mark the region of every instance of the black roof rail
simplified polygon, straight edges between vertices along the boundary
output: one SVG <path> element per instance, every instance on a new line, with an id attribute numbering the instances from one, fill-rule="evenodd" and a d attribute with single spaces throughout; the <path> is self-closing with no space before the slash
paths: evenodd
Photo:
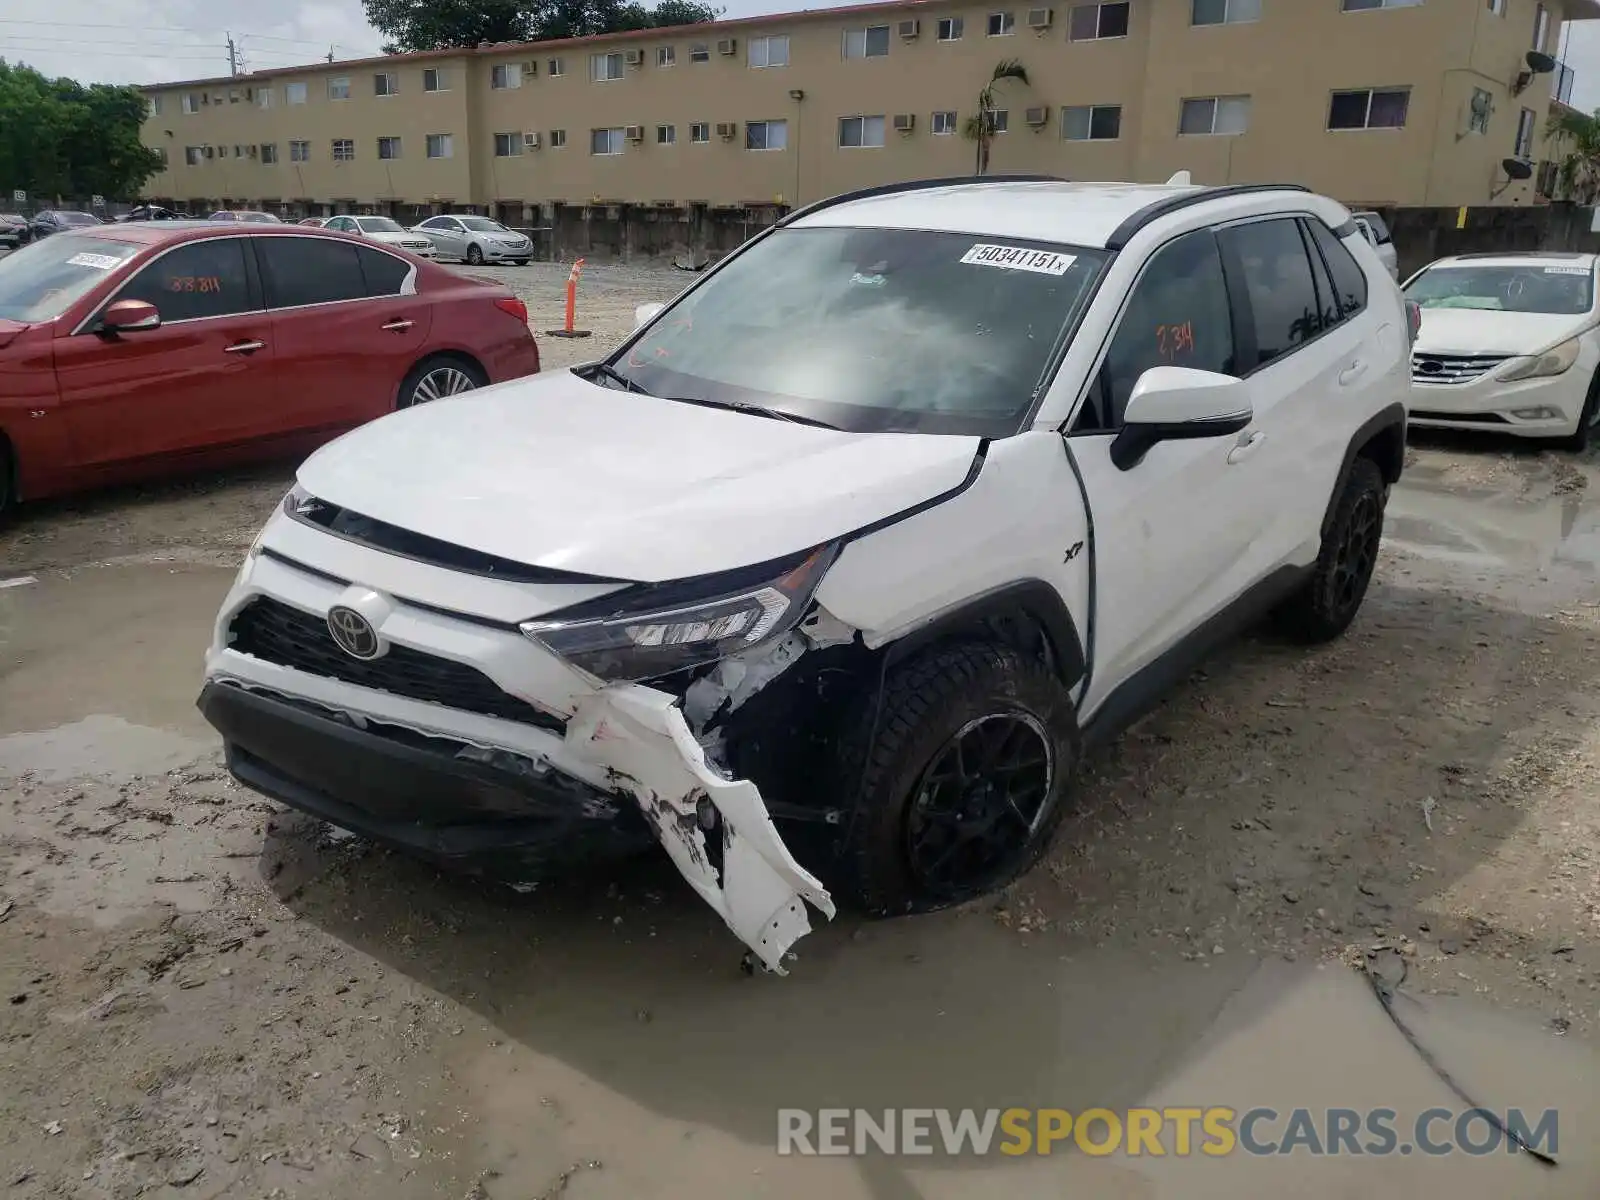
<path id="1" fill-rule="evenodd" d="M 1116 227 L 1106 241 L 1106 249 L 1114 251 L 1121 251 L 1139 231 L 1156 220 L 1195 205 L 1230 196 L 1279 191 L 1310 193 L 1311 189 L 1301 185 L 1284 183 L 1280 184 L 1247 184 L 1206 187 L 1157 200 L 1132 214 Z"/>
<path id="2" fill-rule="evenodd" d="M 861 189 L 832 196 L 792 211 L 777 224 L 786 225 L 804 216 L 841 204 L 874 197 L 954 186 L 988 183 L 1064 183 L 1069 181 L 1061 177 L 1039 174 L 1011 174 L 1007 175 L 959 176 L 905 181 Z"/>

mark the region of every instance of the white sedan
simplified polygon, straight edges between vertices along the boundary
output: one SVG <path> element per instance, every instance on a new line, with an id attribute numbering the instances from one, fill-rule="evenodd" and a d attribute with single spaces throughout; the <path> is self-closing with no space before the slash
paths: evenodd
<path id="1" fill-rule="evenodd" d="M 346 216 L 329 217 L 323 224 L 323 228 L 336 231 L 351 233 L 400 248 L 426 258 L 432 258 L 435 253 L 433 243 L 425 237 L 408 231 L 397 222 L 387 217 L 375 216 Z"/>
<path id="2" fill-rule="evenodd" d="M 1597 309 L 1595 254 L 1532 252 L 1464 255 L 1438 260 L 1406 282 L 1403 291 L 1422 311 L 1421 331 L 1412 350 L 1413 391 L 1408 419 L 1415 426 L 1484 430 L 1530 437 L 1558 439 L 1574 450 L 1586 449 L 1600 419 L 1600 313 Z"/>

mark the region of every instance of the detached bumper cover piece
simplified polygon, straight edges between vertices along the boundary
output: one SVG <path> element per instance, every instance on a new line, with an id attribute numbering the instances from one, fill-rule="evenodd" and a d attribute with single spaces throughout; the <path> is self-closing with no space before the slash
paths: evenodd
<path id="1" fill-rule="evenodd" d="M 776 831 L 758 789 L 750 781 L 729 779 L 712 769 L 672 696 L 641 685 L 610 687 L 580 706 L 569 723 L 566 742 L 576 753 L 607 768 L 615 784 L 631 793 L 684 878 L 768 969 L 782 975 L 785 952 L 810 930 L 806 901 L 832 919 L 836 910 L 825 887 L 793 858 Z M 708 802 L 720 816 L 722 865 L 720 873 L 710 859 L 700 818 L 702 800 Z"/>

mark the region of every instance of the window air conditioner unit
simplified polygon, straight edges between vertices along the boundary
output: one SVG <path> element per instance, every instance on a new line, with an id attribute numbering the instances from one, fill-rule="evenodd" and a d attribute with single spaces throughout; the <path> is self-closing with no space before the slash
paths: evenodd
<path id="1" fill-rule="evenodd" d="M 541 137 L 539 133 L 535 131 L 532 131 L 523 133 L 523 146 L 527 149 L 538 149 L 541 144 Z"/>
<path id="2" fill-rule="evenodd" d="M 1028 11 L 1027 24 L 1030 29 L 1041 30 L 1047 29 L 1051 26 L 1053 19 L 1053 10 L 1049 8 L 1035 8 Z"/>
<path id="3" fill-rule="evenodd" d="M 915 115 L 910 113 L 895 114 L 893 121 L 893 127 L 895 131 L 905 135 L 913 131 L 915 123 Z"/>
<path id="4" fill-rule="evenodd" d="M 716 128 L 717 136 L 723 140 L 730 140 L 735 136 L 737 127 L 735 123 L 727 122 L 725 123 L 717 123 Z"/>
<path id="5" fill-rule="evenodd" d="M 1033 127 L 1041 127 L 1047 123 L 1049 114 L 1049 107 L 1039 106 L 1026 109 L 1025 116 L 1026 123 Z"/>
<path id="6" fill-rule="evenodd" d="M 213 158 L 215 154 L 214 147 L 207 145 L 204 149 L 204 156 L 208 159 Z"/>
<path id="7" fill-rule="evenodd" d="M 731 56 L 735 54 L 736 50 L 736 39 L 730 38 L 725 39 L 720 39 L 717 43 L 717 51 L 720 55 Z"/>
<path id="8" fill-rule="evenodd" d="M 638 142 L 642 141 L 644 134 L 644 128 L 640 125 L 631 125 L 626 127 L 625 132 L 625 137 L 632 142 Z"/>
<path id="9" fill-rule="evenodd" d="M 916 19 L 909 19 L 898 22 L 898 35 L 905 40 L 914 40 L 920 35 L 920 21 Z"/>
<path id="10" fill-rule="evenodd" d="M 633 49 L 625 52 L 624 59 L 627 66 L 642 66 L 644 62 L 644 51 L 637 49 Z"/>

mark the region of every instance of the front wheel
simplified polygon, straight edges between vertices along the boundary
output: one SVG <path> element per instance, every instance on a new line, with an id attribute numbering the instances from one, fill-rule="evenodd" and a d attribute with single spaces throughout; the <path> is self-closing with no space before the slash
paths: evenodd
<path id="1" fill-rule="evenodd" d="M 1583 453 L 1589 449 L 1595 437 L 1597 425 L 1600 425 L 1600 371 L 1597 372 L 1589 387 L 1584 407 L 1581 412 L 1574 432 L 1559 440 L 1560 448 L 1577 453 Z"/>
<path id="2" fill-rule="evenodd" d="M 484 260 L 484 256 L 480 247 L 475 244 L 468 246 L 466 257 L 466 262 L 470 265 L 477 266 L 481 266 Z"/>
<path id="3" fill-rule="evenodd" d="M 1298 640 L 1313 643 L 1329 641 L 1341 635 L 1351 624 L 1363 601 L 1374 571 L 1382 534 L 1387 488 L 1378 464 L 1365 456 L 1352 461 L 1350 473 L 1338 498 L 1310 579 L 1277 609 L 1276 615 L 1281 628 Z"/>
<path id="4" fill-rule="evenodd" d="M 965 901 L 1010 882 L 1038 860 L 1064 811 L 1080 751 L 1076 713 L 1069 691 L 1044 663 L 998 643 L 957 643 L 934 647 L 889 672 L 880 695 L 864 703 L 844 741 L 840 786 L 857 799 L 834 864 L 842 892 L 868 914 L 878 916 L 930 910 Z"/>
<path id="5" fill-rule="evenodd" d="M 403 381 L 397 397 L 397 408 L 402 409 L 467 392 L 486 385 L 487 379 L 481 369 L 474 364 L 458 358 L 434 358 L 418 364 Z"/>

